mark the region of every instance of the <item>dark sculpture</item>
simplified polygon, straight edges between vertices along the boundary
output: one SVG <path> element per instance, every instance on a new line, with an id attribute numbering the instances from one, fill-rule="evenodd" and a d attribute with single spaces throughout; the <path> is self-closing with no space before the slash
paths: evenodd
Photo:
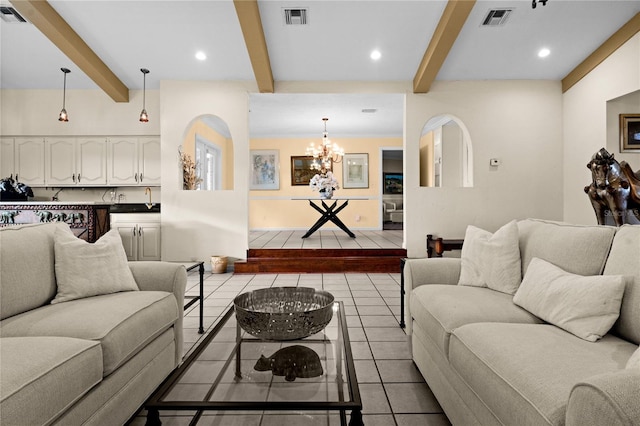
<path id="1" fill-rule="evenodd" d="M 599 226 L 605 224 L 605 218 L 608 214 L 612 215 L 616 226 L 620 226 L 626 222 L 628 212 L 632 212 L 635 217 L 640 221 L 640 172 L 634 173 L 631 167 L 624 160 L 620 163 L 603 147 L 593 155 L 587 166 L 591 171 L 592 177 L 592 183 L 583 189 L 589 197 L 595 212 Z"/>
<path id="2" fill-rule="evenodd" d="M 322 365 L 319 356 L 310 348 L 298 345 L 294 345 L 276 351 L 273 355 L 268 358 L 262 355 L 257 361 L 254 367 L 255 371 L 272 371 L 273 375 L 280 376 L 284 376 L 286 381 L 295 381 L 296 378 L 309 378 L 321 376 L 323 373 Z"/>
<path id="3" fill-rule="evenodd" d="M 0 200 L 5 201 L 26 201 L 30 197 L 34 196 L 33 192 L 31 188 L 25 184 L 14 180 L 12 176 L 0 180 Z"/>

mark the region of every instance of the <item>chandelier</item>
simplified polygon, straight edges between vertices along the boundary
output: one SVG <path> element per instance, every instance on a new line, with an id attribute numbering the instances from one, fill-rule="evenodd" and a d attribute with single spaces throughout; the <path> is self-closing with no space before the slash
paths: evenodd
<path id="1" fill-rule="evenodd" d="M 318 147 L 312 142 L 306 150 L 307 155 L 315 157 L 310 169 L 314 170 L 318 170 L 322 175 L 332 168 L 332 162 L 338 163 L 341 162 L 344 155 L 344 149 L 340 148 L 337 144 L 332 144 L 328 137 L 328 133 L 326 129 L 328 118 L 322 118 L 324 125 L 324 129 L 322 142 Z"/>

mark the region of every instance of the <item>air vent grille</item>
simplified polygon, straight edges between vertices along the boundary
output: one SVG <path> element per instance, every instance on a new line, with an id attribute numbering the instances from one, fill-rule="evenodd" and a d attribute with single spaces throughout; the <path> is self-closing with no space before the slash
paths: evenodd
<path id="1" fill-rule="evenodd" d="M 501 26 L 505 24 L 513 9 L 493 9 L 488 12 L 482 23 L 482 26 L 490 26 L 492 27 Z"/>
<path id="2" fill-rule="evenodd" d="M 284 8 L 284 19 L 285 25 L 307 25 L 308 14 L 308 10 L 303 8 Z"/>
<path id="3" fill-rule="evenodd" d="M 10 23 L 21 23 L 28 22 L 12 7 L 0 6 L 0 18 L 4 21 Z"/>

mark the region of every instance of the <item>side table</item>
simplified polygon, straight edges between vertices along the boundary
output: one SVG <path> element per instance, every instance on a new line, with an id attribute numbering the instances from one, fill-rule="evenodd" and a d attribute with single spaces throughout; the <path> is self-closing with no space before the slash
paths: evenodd
<path id="1" fill-rule="evenodd" d="M 452 239 L 434 238 L 433 234 L 428 234 L 426 241 L 427 253 L 427 257 L 429 258 L 433 257 L 434 251 L 436 256 L 441 258 L 444 251 L 457 250 L 461 249 L 464 241 L 464 239 Z"/>
<path id="2" fill-rule="evenodd" d="M 204 296 L 203 298 L 204 290 L 204 262 L 200 261 L 192 261 L 190 262 L 175 262 L 183 264 L 188 272 L 198 267 L 199 275 L 199 295 L 197 296 L 185 295 L 185 299 L 190 299 L 184 306 L 184 310 L 188 309 L 191 306 L 195 303 L 199 301 L 199 325 L 198 334 L 204 334 L 203 321 L 203 304 Z"/>

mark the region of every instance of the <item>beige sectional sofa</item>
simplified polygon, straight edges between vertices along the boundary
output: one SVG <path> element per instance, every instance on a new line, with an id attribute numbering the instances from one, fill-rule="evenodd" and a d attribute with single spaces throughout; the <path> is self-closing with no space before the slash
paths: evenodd
<path id="1" fill-rule="evenodd" d="M 462 259 L 458 258 L 411 259 L 405 262 L 404 274 L 407 312 L 406 316 L 407 330 L 412 336 L 413 359 L 451 421 L 456 425 L 640 425 L 640 366 L 632 366 L 631 356 L 635 361 L 640 341 L 640 226 L 625 225 L 619 228 L 600 226 L 582 226 L 530 219 L 517 222 L 517 237 L 523 278 L 534 258 L 543 259 L 570 273 L 587 276 L 598 275 L 621 275 L 623 295 L 618 319 L 608 333 L 595 342 L 588 341 L 543 320 L 514 303 L 514 295 L 482 287 L 459 285 Z M 562 315 L 566 312 L 558 308 L 554 314 Z"/>
<path id="2" fill-rule="evenodd" d="M 186 273 L 184 266 L 166 262 L 133 262 L 128 265 L 139 291 L 122 291 L 51 304 L 57 292 L 56 267 L 54 244 L 57 228 L 69 227 L 65 224 L 43 224 L 7 227 L 0 230 L 0 281 L 1 291 L 0 314 L 0 422 L 3 426 L 56 424 L 69 425 L 122 425 L 133 415 L 151 393 L 182 360 L 182 324 Z"/>

